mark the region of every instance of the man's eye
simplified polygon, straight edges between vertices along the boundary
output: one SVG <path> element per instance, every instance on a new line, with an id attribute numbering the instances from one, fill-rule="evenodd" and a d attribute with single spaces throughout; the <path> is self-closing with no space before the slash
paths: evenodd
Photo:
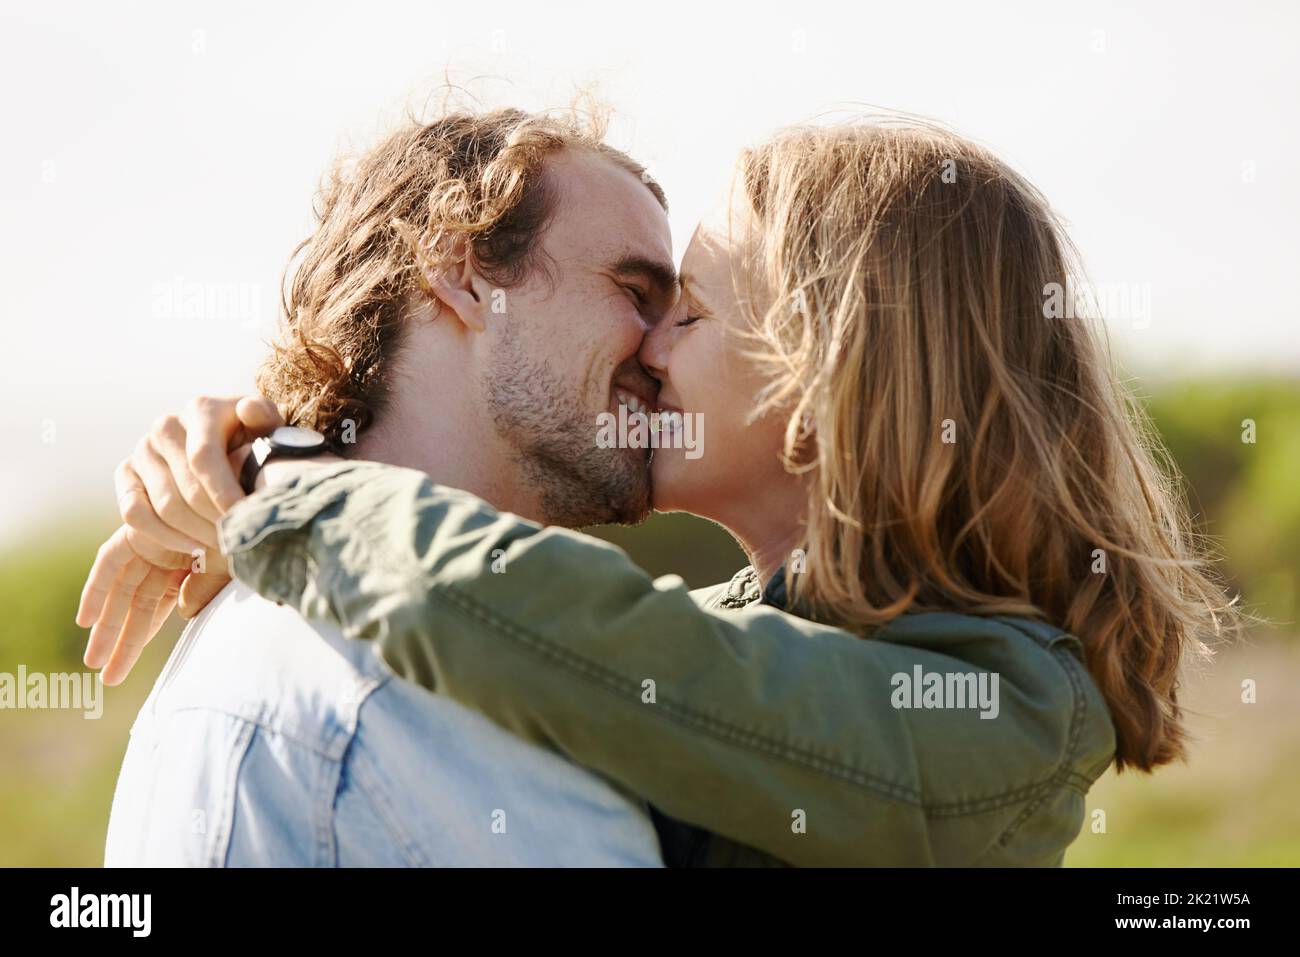
<path id="1" fill-rule="evenodd" d="M 648 304 L 648 300 L 644 292 L 637 287 L 625 285 L 623 288 L 632 295 L 638 306 L 644 306 Z"/>
<path id="2" fill-rule="evenodd" d="M 692 316 L 688 314 L 685 318 L 674 323 L 675 326 L 680 327 L 684 327 L 689 326 L 701 319 L 701 316 Z"/>

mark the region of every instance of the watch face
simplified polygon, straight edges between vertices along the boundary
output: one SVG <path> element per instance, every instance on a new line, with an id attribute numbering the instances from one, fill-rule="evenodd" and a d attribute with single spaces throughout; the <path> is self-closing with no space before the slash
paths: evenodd
<path id="1" fill-rule="evenodd" d="M 319 449 L 325 444 L 324 436 L 315 430 L 299 427 L 283 426 L 275 429 L 270 436 L 272 445 L 279 448 L 296 450 Z"/>

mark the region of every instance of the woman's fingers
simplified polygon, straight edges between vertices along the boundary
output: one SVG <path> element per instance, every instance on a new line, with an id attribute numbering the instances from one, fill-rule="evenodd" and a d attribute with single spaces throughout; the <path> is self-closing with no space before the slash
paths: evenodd
<path id="1" fill-rule="evenodd" d="M 155 635 L 159 632 L 174 609 L 177 605 L 180 587 L 189 573 L 182 571 L 173 571 L 168 583 L 168 586 L 159 604 L 150 627 L 150 634 Z"/>
<path id="2" fill-rule="evenodd" d="M 181 494 L 164 459 L 155 451 L 146 436 L 138 443 L 131 459 L 131 465 L 147 489 L 149 505 L 158 518 L 169 528 L 198 543 L 197 547 L 216 550 L 217 542 L 215 521 L 207 519 L 194 511 Z M 175 546 L 167 545 L 175 550 Z"/>
<path id="3" fill-rule="evenodd" d="M 111 656 L 139 585 L 148 577 L 152 567 L 142 560 L 134 556 L 122 566 L 108 593 L 97 621 L 93 625 L 84 660 L 86 665 L 92 669 L 101 667 Z"/>
<path id="4" fill-rule="evenodd" d="M 202 575 L 190 575 L 182 584 L 178 600 L 178 608 L 182 617 L 190 619 L 198 615 L 203 609 L 231 580 L 230 575 L 223 573 L 211 573 Z"/>
<path id="5" fill-rule="evenodd" d="M 203 543 L 170 527 L 155 512 L 148 489 L 129 459 L 119 464 L 115 473 L 115 481 L 119 510 L 124 523 L 159 546 L 171 551 L 191 554 L 194 550 L 206 548 Z"/>
<path id="6" fill-rule="evenodd" d="M 124 592 L 132 586 L 130 577 L 122 577 L 122 571 L 132 560 L 141 560 L 167 580 L 171 592 L 168 610 L 149 632 L 149 638 L 154 636 L 174 606 L 182 581 L 190 571 L 192 559 L 176 551 L 161 549 L 123 524 L 100 549 L 82 590 L 82 597 L 77 609 L 77 624 L 89 629 L 98 622 L 110 595 L 120 589 Z M 107 659 L 117 636 L 111 635 L 107 628 L 92 632 L 86 647 L 86 665 L 97 669 Z M 125 596 L 135 603 L 140 593 L 137 587 L 133 596 Z"/>
<path id="7" fill-rule="evenodd" d="M 150 567 L 137 585 L 123 617 L 110 658 L 100 674 L 105 685 L 117 685 L 126 677 L 147 644 L 156 635 L 155 621 L 159 608 L 173 581 L 179 583 L 178 572 Z"/>
<path id="8" fill-rule="evenodd" d="M 179 420 L 186 433 L 186 450 L 190 468 L 222 515 L 245 496 L 231 467 L 226 454 L 231 450 L 269 432 L 282 421 L 274 406 L 264 398 L 259 396 L 242 399 L 201 397 L 189 402 Z M 249 418 L 247 424 L 240 417 L 240 410 Z"/>
<path id="9" fill-rule="evenodd" d="M 187 456 L 187 433 L 178 416 L 170 415 L 157 420 L 149 435 L 150 445 L 166 462 L 179 493 L 193 511 L 209 522 L 215 523 L 220 518 L 222 513 L 213 502 L 202 483 L 192 470 Z"/>
<path id="10" fill-rule="evenodd" d="M 245 435 L 239 445 L 254 438 L 268 434 L 276 428 L 285 424 L 283 417 L 274 403 L 263 395 L 243 396 L 237 403 L 236 413 L 244 429 Z"/>
<path id="11" fill-rule="evenodd" d="M 97 622 L 107 599 L 123 567 L 136 557 L 127 540 L 128 527 L 122 526 L 100 547 L 82 592 L 75 621 L 79 627 L 88 628 Z M 91 649 L 88 645 L 85 664 L 92 667 L 99 667 L 90 663 Z"/>
<path id="12" fill-rule="evenodd" d="M 191 401 L 182 415 L 161 418 L 114 475 L 123 525 L 100 548 L 83 589 L 75 621 L 91 630 L 84 659 L 87 667 L 102 668 L 105 684 L 118 684 L 131 669 L 143 648 L 162 626 L 174 605 L 190 618 L 199 612 L 230 581 L 224 556 L 219 552 L 216 523 L 222 514 L 243 497 L 235 471 L 251 439 L 268 433 L 284 422 L 274 404 L 260 395 L 239 399 L 199 398 Z"/>
<path id="13" fill-rule="evenodd" d="M 98 669 L 110 665 L 104 678 L 106 684 L 116 684 L 124 678 L 143 648 L 160 630 L 176 603 L 180 587 L 190 570 L 189 557 L 176 553 L 164 553 L 177 567 L 159 567 L 137 554 L 130 544 L 132 529 L 122 525 L 100 549 L 84 589 L 77 617 L 78 625 L 92 628 L 84 658 L 87 668 Z"/>
<path id="14" fill-rule="evenodd" d="M 198 560 L 199 556 L 174 551 L 164 548 L 151 539 L 132 528 L 125 526 L 127 543 L 136 555 L 155 567 L 173 570 L 193 570 Z M 209 553 L 205 550 L 198 550 L 203 557 Z"/>

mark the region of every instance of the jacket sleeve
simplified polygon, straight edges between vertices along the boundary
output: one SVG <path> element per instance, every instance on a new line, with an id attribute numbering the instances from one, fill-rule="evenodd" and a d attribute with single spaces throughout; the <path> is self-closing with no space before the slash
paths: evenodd
<path id="1" fill-rule="evenodd" d="M 316 470 L 287 485 L 266 489 L 238 504 L 222 523 L 222 541 L 234 575 L 266 597 L 295 607 L 306 617 L 333 620 L 351 637 L 374 639 L 396 673 L 477 709 L 507 729 L 612 778 L 672 816 L 801 865 L 961 864 L 974 862 L 1025 810 L 1033 789 L 1003 787 L 1007 769 L 989 769 L 997 748 L 1017 751 L 1028 772 L 1058 762 L 1064 742 L 1053 725 L 1029 717 L 1050 706 L 1050 687 L 1003 689 L 998 721 L 968 713 L 900 710 L 890 702 L 896 675 L 917 665 L 946 671 L 998 667 L 1002 646 L 984 633 L 905 645 L 861 638 L 762 606 L 721 612 L 700 608 L 676 575 L 653 580 L 616 548 L 596 539 L 500 513 L 469 493 L 434 485 L 419 471 L 352 462 Z"/>

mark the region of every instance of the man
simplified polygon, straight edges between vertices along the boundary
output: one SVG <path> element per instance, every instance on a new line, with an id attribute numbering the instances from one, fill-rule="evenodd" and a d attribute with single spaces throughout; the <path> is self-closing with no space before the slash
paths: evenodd
<path id="1" fill-rule="evenodd" d="M 456 115 L 397 131 L 323 189 L 315 234 L 304 244 L 288 289 L 286 334 L 259 376 L 259 386 L 295 423 L 319 430 L 335 452 L 414 468 L 539 523 L 575 525 L 644 519 L 649 507 L 647 449 L 593 449 L 590 425 L 601 411 L 653 406 L 656 386 L 635 360 L 643 335 L 674 305 L 676 285 L 664 194 L 640 165 L 601 142 L 598 130 L 510 110 Z M 658 845 L 644 805 L 556 754 L 533 747 L 465 708 L 395 678 L 374 651 L 235 585 L 227 587 L 185 632 L 135 724 L 114 801 L 106 854 L 107 865 L 658 864 Z M 164 616 L 176 601 L 176 586 L 195 553 L 212 562 L 186 581 L 180 603 L 199 607 L 224 579 L 211 539 L 161 506 L 161 525 L 146 502 L 183 501 L 200 514 L 221 514 L 240 496 L 231 486 L 176 488 L 160 443 L 145 441 L 119 470 L 120 507 L 155 524 L 153 538 L 171 548 L 165 555 L 126 528 L 105 547 L 133 546 L 143 557 L 122 564 Z M 103 666 L 119 629 L 125 641 L 103 672 L 110 685 L 129 669 L 156 618 L 105 599 L 91 582 L 77 620 L 95 623 L 86 664 Z M 159 436 L 180 423 L 167 418 L 155 427 Z M 225 450 L 194 449 L 202 458 Z"/>

